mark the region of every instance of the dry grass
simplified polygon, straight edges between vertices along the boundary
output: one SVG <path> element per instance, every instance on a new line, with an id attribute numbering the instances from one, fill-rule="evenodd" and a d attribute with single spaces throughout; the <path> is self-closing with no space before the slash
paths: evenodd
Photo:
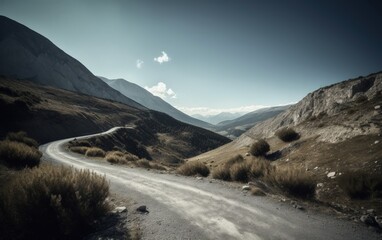
<path id="1" fill-rule="evenodd" d="M 89 148 L 90 147 L 78 146 L 74 146 L 69 148 L 70 150 L 70 151 L 81 154 L 85 155 L 87 151 Z"/>
<path id="2" fill-rule="evenodd" d="M 139 157 L 135 155 L 130 153 L 126 153 L 124 156 L 126 161 L 138 161 L 139 159 Z"/>
<path id="3" fill-rule="evenodd" d="M 254 159 L 250 162 L 250 166 L 249 173 L 252 178 L 258 178 L 263 177 L 265 172 L 269 171 L 269 170 L 271 167 L 270 162 L 266 160 L 260 159 Z"/>
<path id="4" fill-rule="evenodd" d="M 210 172 L 209 168 L 204 165 L 203 163 L 197 161 L 193 161 L 191 162 L 187 162 L 179 167 L 177 170 L 177 173 L 183 175 L 187 176 L 200 175 L 204 177 L 208 176 Z"/>
<path id="5" fill-rule="evenodd" d="M 91 147 L 90 149 L 89 147 L 85 154 L 88 157 L 102 157 L 102 158 L 106 156 L 105 151 L 99 148 L 95 147 Z"/>
<path id="6" fill-rule="evenodd" d="M 382 175 L 375 175 L 373 176 L 365 172 L 356 171 L 352 172 L 345 173 L 341 176 L 338 179 L 339 186 L 343 189 L 348 196 L 353 199 L 363 199 L 378 198 L 382 198 Z"/>
<path id="7" fill-rule="evenodd" d="M 39 165 L 41 156 L 42 156 L 41 152 L 35 148 L 27 145 L 23 143 L 6 140 L 4 141 L 0 141 L 0 161 L 7 166 L 12 168 L 16 168 L 33 167 Z"/>
<path id="8" fill-rule="evenodd" d="M 270 146 L 269 145 L 264 139 L 261 139 L 254 143 L 253 143 L 249 150 L 252 155 L 255 156 L 263 156 L 270 150 Z"/>
<path id="9" fill-rule="evenodd" d="M 213 172 L 212 173 L 212 178 L 217 179 L 223 180 L 226 181 L 230 181 L 231 179 L 230 171 L 230 167 L 226 165 L 220 165 L 219 167 L 215 168 Z"/>
<path id="10" fill-rule="evenodd" d="M 105 157 L 106 161 L 107 161 L 113 164 L 126 164 L 127 162 L 125 158 L 124 153 L 123 153 L 119 151 L 110 151 L 112 152 L 108 152 Z"/>
<path id="11" fill-rule="evenodd" d="M 78 239 L 90 230 L 94 220 L 106 213 L 108 209 L 108 205 L 105 201 L 109 192 L 109 188 L 105 178 L 88 171 L 78 170 L 63 167 L 41 166 L 37 168 L 27 169 L 18 173 L 6 187 L 2 189 L 0 196 L 0 226 L 5 239 Z"/>
<path id="12" fill-rule="evenodd" d="M 281 140 L 285 142 L 290 142 L 299 139 L 300 136 L 299 135 L 293 128 L 283 128 L 279 130 L 278 130 L 275 135 Z"/>
<path id="13" fill-rule="evenodd" d="M 293 196 L 303 198 L 310 198 L 314 197 L 316 184 L 312 179 L 305 171 L 297 169 L 290 167 L 276 167 L 271 170 L 265 173 L 264 177 L 266 181 L 278 187 L 282 190 L 288 193 Z"/>
<path id="14" fill-rule="evenodd" d="M 248 181 L 248 171 L 250 168 L 250 167 L 247 162 L 242 162 L 244 163 L 237 163 L 233 164 L 230 168 L 230 176 L 233 181 L 246 182 Z"/>
<path id="15" fill-rule="evenodd" d="M 38 142 L 33 139 L 28 137 L 26 133 L 27 132 L 20 131 L 18 132 L 9 132 L 6 137 L 6 140 L 19 142 L 22 143 L 23 143 L 31 147 L 38 148 Z"/>
<path id="16" fill-rule="evenodd" d="M 166 168 L 156 163 L 153 163 L 146 159 L 141 159 L 139 160 L 134 162 L 137 167 L 145 168 L 149 169 L 166 170 Z"/>

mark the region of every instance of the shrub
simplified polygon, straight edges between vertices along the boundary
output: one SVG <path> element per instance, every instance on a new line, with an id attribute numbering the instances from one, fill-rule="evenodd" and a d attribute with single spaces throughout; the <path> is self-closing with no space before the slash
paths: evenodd
<path id="1" fill-rule="evenodd" d="M 187 162 L 179 167 L 176 172 L 182 175 L 189 176 L 196 175 L 200 175 L 205 177 L 209 175 L 210 171 L 203 163 L 197 161 L 193 161 L 191 162 Z"/>
<path id="2" fill-rule="evenodd" d="M 252 187 L 251 190 L 252 195 L 257 196 L 264 196 L 266 195 L 264 191 L 261 189 L 257 187 Z"/>
<path id="3" fill-rule="evenodd" d="M 88 147 L 78 146 L 75 146 L 68 148 L 73 152 L 81 154 L 84 154 L 82 155 L 86 154 L 87 150 L 89 149 Z"/>
<path id="4" fill-rule="evenodd" d="M 125 155 L 125 159 L 128 161 L 135 161 L 140 160 L 138 159 L 140 158 L 135 155 L 130 153 L 126 153 Z"/>
<path id="5" fill-rule="evenodd" d="M 38 148 L 38 142 L 33 139 L 28 137 L 26 133 L 27 132 L 20 131 L 18 132 L 9 132 L 6 137 L 6 140 L 19 142 L 28 145 L 28 146 Z"/>
<path id="6" fill-rule="evenodd" d="M 105 200 L 108 196 L 109 190 L 105 177 L 101 177 L 87 170 L 75 170 L 71 168 L 46 166 L 42 166 L 37 168 L 23 170 L 4 188 L 0 198 L 0 205 L 2 226 L 5 231 L 2 237 L 16 239 L 78 239 L 85 234 L 89 230 L 96 219 L 104 214 L 108 211 L 108 206 Z"/>
<path id="7" fill-rule="evenodd" d="M 276 167 L 270 171 L 265 173 L 265 180 L 270 183 L 278 187 L 282 190 L 296 197 L 305 198 L 310 198 L 314 197 L 316 184 L 312 180 L 305 171 L 300 170 L 292 168 L 288 168 L 284 167 L 285 168 Z"/>
<path id="8" fill-rule="evenodd" d="M 39 165 L 41 156 L 42 156 L 41 152 L 35 148 L 27 145 L 23 143 L 5 140 L 6 141 L 0 141 L 0 162 L 3 162 L 7 166 L 12 168 L 16 168 L 33 167 Z"/>
<path id="9" fill-rule="evenodd" d="M 150 162 L 146 159 L 141 159 L 135 162 L 135 163 L 138 167 L 147 168 L 151 168 Z"/>
<path id="10" fill-rule="evenodd" d="M 230 176 L 233 181 L 247 182 L 248 180 L 248 171 L 250 167 L 246 162 L 242 163 L 236 163 L 231 166 L 230 171 Z"/>
<path id="11" fill-rule="evenodd" d="M 263 139 L 259 140 L 253 144 L 252 145 L 250 149 L 250 153 L 254 156 L 264 156 L 270 149 L 270 147 L 268 143 Z"/>
<path id="12" fill-rule="evenodd" d="M 251 163 L 249 171 L 251 177 L 256 178 L 263 177 L 265 172 L 270 168 L 270 162 L 265 160 L 259 159 L 254 159 Z"/>
<path id="13" fill-rule="evenodd" d="M 88 148 L 88 150 L 87 150 L 85 155 L 89 157 L 105 157 L 105 151 L 99 148 L 95 147 L 90 147 L 92 148 Z"/>
<path id="14" fill-rule="evenodd" d="M 105 157 L 106 161 L 107 161 L 114 164 L 122 164 L 126 163 L 125 156 L 124 158 L 124 153 L 123 153 L 119 151 L 110 151 L 112 152 L 108 152 Z"/>
<path id="15" fill-rule="evenodd" d="M 290 142 L 296 140 L 300 137 L 299 135 L 294 129 L 290 128 L 282 128 L 276 132 L 276 136 L 281 140 L 285 142 Z"/>
<path id="16" fill-rule="evenodd" d="M 382 198 L 382 176 L 375 176 L 368 174 L 364 172 L 357 171 L 355 172 L 351 172 L 345 173 L 338 177 L 338 181 L 339 185 L 351 199 L 368 199 L 372 197 L 375 198 Z"/>
<path id="17" fill-rule="evenodd" d="M 213 172 L 212 171 L 212 176 L 214 179 L 218 179 L 226 181 L 230 181 L 231 180 L 230 171 L 230 167 L 226 165 L 220 165 L 219 167 L 215 168 Z"/>

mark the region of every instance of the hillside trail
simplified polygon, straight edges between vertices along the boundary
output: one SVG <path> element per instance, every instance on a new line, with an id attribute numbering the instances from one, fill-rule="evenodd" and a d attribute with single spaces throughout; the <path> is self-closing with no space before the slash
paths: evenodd
<path id="1" fill-rule="evenodd" d="M 146 205 L 150 213 L 141 216 L 142 239 L 235 239 L 342 239 L 381 239 L 381 235 L 359 224 L 335 218 L 331 216 L 295 209 L 289 203 L 280 202 L 268 197 L 258 197 L 242 192 L 241 188 L 219 181 L 203 178 L 186 177 L 118 165 L 112 165 L 104 161 L 98 161 L 86 158 L 82 155 L 69 152 L 65 149 L 65 144 L 74 138 L 55 141 L 40 146 L 44 159 L 53 163 L 66 165 L 81 169 L 89 169 L 106 177 L 110 183 L 111 192 L 123 198 L 129 198 L 138 205 Z M 82 139 L 92 136 L 109 134 L 121 127 L 117 127 L 103 133 L 77 137 L 75 139 Z"/>

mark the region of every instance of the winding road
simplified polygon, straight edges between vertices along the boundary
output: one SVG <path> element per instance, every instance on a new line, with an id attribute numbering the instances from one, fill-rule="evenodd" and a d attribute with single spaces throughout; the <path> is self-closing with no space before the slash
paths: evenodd
<path id="1" fill-rule="evenodd" d="M 105 175 L 110 182 L 111 191 L 123 197 L 129 198 L 141 205 L 146 205 L 150 213 L 142 216 L 141 226 L 143 230 L 143 239 L 243 239 L 294 239 L 298 240 L 309 239 L 381 239 L 382 235 L 375 232 L 359 224 L 336 219 L 330 216 L 295 209 L 290 204 L 276 201 L 267 197 L 254 197 L 241 192 L 240 188 L 218 181 L 207 179 L 200 179 L 160 173 L 143 169 L 125 167 L 88 159 L 81 155 L 66 151 L 64 145 L 73 138 L 56 141 L 40 146 L 44 159 L 55 163 L 68 165 L 81 169 L 89 169 L 100 174 Z M 97 135 L 109 134 L 119 128 L 117 127 L 103 133 L 77 137 L 79 139 Z"/>

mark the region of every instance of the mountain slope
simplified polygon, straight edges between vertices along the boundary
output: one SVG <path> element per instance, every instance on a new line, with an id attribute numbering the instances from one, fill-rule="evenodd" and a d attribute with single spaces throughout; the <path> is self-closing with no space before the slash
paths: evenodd
<path id="1" fill-rule="evenodd" d="M 331 206 L 336 209 L 350 214 L 359 218 L 359 210 L 363 205 L 376 210 L 377 214 L 382 214 L 382 180 L 381 176 L 382 168 L 382 108 L 382 71 L 368 76 L 344 81 L 327 87 L 321 88 L 309 94 L 296 104 L 277 116 L 256 125 L 233 141 L 219 148 L 195 157 L 190 160 L 205 162 L 215 168 L 225 163 L 228 159 L 237 154 L 247 156 L 251 145 L 259 139 L 264 139 L 270 144 L 270 151 L 265 157 L 275 167 L 291 172 L 299 170 L 317 184 L 314 198 Z M 301 137 L 291 142 L 285 142 L 279 139 L 275 133 L 284 127 L 293 128 Z"/>
<path id="2" fill-rule="evenodd" d="M 223 135 L 231 138 L 235 138 L 239 136 L 246 131 L 258 123 L 273 117 L 288 109 L 292 105 L 287 105 L 285 106 L 279 106 L 260 109 L 246 114 L 242 116 L 235 119 L 221 122 L 215 126 L 216 132 L 217 132 Z"/>
<path id="3" fill-rule="evenodd" d="M 184 158 L 193 156 L 217 147 L 229 142 L 230 140 L 213 132 L 181 122 L 163 113 L 150 110 L 142 110 L 114 101 L 94 97 L 51 87 L 37 85 L 27 81 L 18 81 L 0 77 L 0 109 L 3 114 L 0 120 L 0 138 L 4 137 L 7 132 L 24 130 L 32 137 L 43 143 L 59 139 L 95 133 L 107 130 L 116 126 L 130 126 L 130 129 L 118 131 L 113 137 L 119 139 L 120 147 L 141 157 L 168 162 L 176 162 Z M 113 139 L 104 139 L 105 144 L 110 145 L 110 151 L 115 147 Z"/>
<path id="4" fill-rule="evenodd" d="M 201 120 L 215 125 L 221 122 L 225 121 L 232 120 L 239 117 L 243 115 L 242 113 L 235 113 L 225 112 L 221 112 L 221 113 L 214 115 L 209 115 L 205 116 L 198 114 L 193 115 L 191 116 Z"/>
<path id="5" fill-rule="evenodd" d="M 84 66 L 78 61 L 61 50 L 46 38 L 23 25 L 4 16 L 0 16 L 0 75 L 22 80 L 28 80 L 39 84 L 53 86 L 59 88 L 83 93 L 94 96 L 113 100 L 121 102 L 137 108 L 144 109 L 144 107 L 113 89 L 96 77 Z"/>
<path id="6" fill-rule="evenodd" d="M 191 117 L 178 110 L 168 103 L 159 97 L 155 96 L 149 92 L 145 89 L 136 84 L 127 81 L 123 79 L 115 79 L 111 80 L 103 77 L 98 77 L 105 82 L 111 87 L 144 106 L 150 109 L 158 111 L 163 112 L 178 120 L 189 124 L 208 129 L 212 129 L 214 127 L 210 124 L 202 121 Z"/>

